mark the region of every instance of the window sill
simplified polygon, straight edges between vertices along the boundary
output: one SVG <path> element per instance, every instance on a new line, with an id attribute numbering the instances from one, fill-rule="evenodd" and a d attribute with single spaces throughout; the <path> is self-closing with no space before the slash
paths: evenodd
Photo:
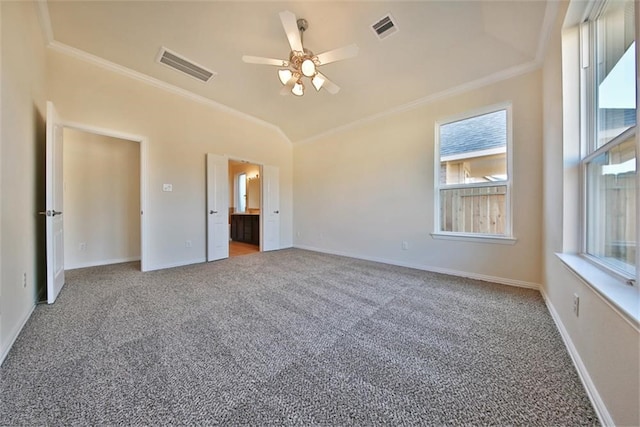
<path id="1" fill-rule="evenodd" d="M 559 253 L 555 253 L 558 257 L 568 269 L 578 276 L 581 280 L 589 286 L 637 330 L 640 329 L 640 293 L 636 286 L 630 286 L 626 284 L 624 280 L 613 275 L 598 267 L 583 257 L 577 254 Z"/>
<path id="2" fill-rule="evenodd" d="M 475 235 L 471 234 L 449 233 L 440 232 L 438 233 L 431 233 L 432 239 L 446 240 L 450 240 L 485 243 L 498 244 L 513 245 L 517 242 L 517 238 L 503 236 L 491 235 Z"/>

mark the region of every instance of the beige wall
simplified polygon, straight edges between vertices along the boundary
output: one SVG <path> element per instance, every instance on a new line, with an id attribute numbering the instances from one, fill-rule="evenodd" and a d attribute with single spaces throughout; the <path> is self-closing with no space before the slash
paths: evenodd
<path id="1" fill-rule="evenodd" d="M 541 211 L 542 199 L 541 128 L 541 73 L 537 71 L 460 95 L 437 101 L 413 110 L 393 115 L 308 143 L 294 146 L 294 229 L 296 246 L 350 255 L 421 268 L 484 277 L 516 284 L 535 285 L 541 283 Z M 513 102 L 513 230 L 518 242 L 514 246 L 460 241 L 434 240 L 431 235 L 434 225 L 434 125 L 437 120 L 501 102 Z M 402 240 L 408 243 L 409 250 L 401 250 Z"/>
<path id="2" fill-rule="evenodd" d="M 234 159 L 250 159 L 254 162 L 278 167 L 280 172 L 280 241 L 282 247 L 292 246 L 292 145 L 274 129 L 241 117 L 157 88 L 143 82 L 104 69 L 84 61 L 49 50 L 48 55 L 48 85 L 50 96 L 63 120 L 75 122 L 148 138 L 147 204 L 144 213 L 147 225 L 143 256 L 147 261 L 146 269 L 155 269 L 204 261 L 206 257 L 206 226 L 205 153 L 226 155 Z M 163 183 L 173 184 L 173 192 L 162 192 Z M 186 240 L 192 241 L 191 247 L 186 247 Z"/>
<path id="3" fill-rule="evenodd" d="M 138 142 L 124 140 L 66 128 L 64 132 L 63 168 L 64 182 L 64 241 L 65 269 L 115 263 L 140 259 L 140 146 Z"/>
<path id="4" fill-rule="evenodd" d="M 544 119 L 544 219 L 543 223 L 544 237 L 543 257 L 544 273 L 542 290 L 558 325 L 582 370 L 583 377 L 587 377 L 596 396 L 596 406 L 605 411 L 604 416 L 617 425 L 624 426 L 640 426 L 640 336 L 638 331 L 588 286 L 571 273 L 559 260 L 554 253 L 576 247 L 574 229 L 579 221 L 575 208 L 578 192 L 570 158 L 563 159 L 569 152 L 577 150 L 577 146 L 570 150 L 566 149 L 575 141 L 563 141 L 563 131 L 570 135 L 569 123 L 563 123 L 562 57 L 561 32 L 562 19 L 567 5 L 563 3 L 562 10 L 551 38 L 543 69 Z M 580 297 L 579 318 L 574 315 L 572 308 L 574 293 Z M 577 43 L 578 35 L 576 29 L 565 32 L 565 36 Z M 572 65 L 578 67 L 576 51 L 575 61 Z"/>
<path id="5" fill-rule="evenodd" d="M 292 199 L 295 191 L 295 245 L 420 267 L 441 269 L 527 283 L 542 283 L 542 290 L 561 330 L 611 419 L 618 425 L 640 425 L 638 384 L 639 332 L 563 266 L 553 254 L 568 245 L 562 238 L 577 220 L 564 203 L 567 178 L 563 170 L 560 39 L 559 26 L 554 33 L 542 70 L 388 117 L 293 148 L 272 129 L 52 51 L 46 52 L 36 18 L 35 4 L 28 2 L 0 2 L 0 195 L 0 357 L 1 361 L 33 308 L 41 272 L 41 244 L 36 237 L 43 222 L 35 213 L 43 208 L 44 103 L 47 97 L 54 101 L 63 119 L 148 137 L 147 207 L 150 269 L 204 260 L 205 252 L 205 153 L 211 152 L 279 167 L 281 183 L 281 246 L 292 244 Z M 429 234 L 433 229 L 433 124 L 436 119 L 503 101 L 514 102 L 514 232 L 519 241 L 513 246 L 433 240 Z M 573 293 L 580 294 L 580 317 L 573 316 L 571 302 Z M 162 193 L 162 183 L 173 183 L 174 192 Z M 401 251 L 401 241 L 409 242 L 409 251 Z M 193 248 L 184 248 L 186 239 L 193 240 Z M 49 79 L 45 97 L 45 70 Z"/>
<path id="6" fill-rule="evenodd" d="M 44 159 L 45 65 L 45 49 L 35 9 L 35 2 L 0 2 L 1 60 L 0 81 L 0 143 L 1 147 L 0 188 L 1 199 L 0 226 L 1 239 L 0 296 L 0 362 L 4 359 L 7 351 L 34 307 L 38 284 L 44 279 L 42 269 L 42 242 L 38 241 L 38 235 L 43 232 L 44 217 L 38 216 L 37 212 L 44 209 L 43 174 Z M 26 273 L 26 285 L 24 279 Z"/>

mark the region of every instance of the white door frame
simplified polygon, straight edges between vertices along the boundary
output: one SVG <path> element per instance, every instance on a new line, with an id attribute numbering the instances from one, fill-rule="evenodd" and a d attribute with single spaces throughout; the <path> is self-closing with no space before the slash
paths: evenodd
<path id="1" fill-rule="evenodd" d="M 267 194 L 266 181 L 264 177 L 264 171 L 265 167 L 276 168 L 279 172 L 279 167 L 267 165 L 263 163 L 249 159 L 245 159 L 229 155 L 227 160 L 257 165 L 259 168 L 260 180 L 260 187 L 261 191 L 260 198 L 260 245 L 259 247 L 261 252 L 265 250 L 265 236 L 264 232 L 266 228 L 265 225 L 267 221 L 267 214 L 265 214 L 265 208 L 268 207 L 276 210 L 278 212 L 271 212 L 279 216 L 279 206 L 275 207 L 266 206 L 269 204 L 265 200 L 265 195 Z M 278 236 L 277 248 L 268 247 L 266 250 L 280 249 L 280 241 Z M 278 181 L 278 193 L 280 189 L 280 185 Z M 235 181 L 233 184 L 235 194 Z M 234 201 L 236 196 L 234 194 Z"/>
<path id="2" fill-rule="evenodd" d="M 148 138 L 146 137 L 94 126 L 75 122 L 62 121 L 63 127 L 94 134 L 131 141 L 140 144 L 140 175 L 139 179 L 140 183 L 140 241 L 141 271 L 147 271 L 148 260 L 146 259 L 148 252 L 146 249 L 147 245 L 146 239 L 147 233 L 147 222 L 146 218 L 148 214 L 146 210 L 147 192 L 147 181 L 148 173 L 147 168 L 148 146 Z"/>
<path id="3" fill-rule="evenodd" d="M 260 228 L 260 239 L 259 250 L 262 251 L 263 241 L 262 234 L 264 226 L 263 225 L 264 218 L 263 211 L 264 202 L 263 201 L 263 194 L 264 186 L 262 177 L 263 171 L 263 164 L 259 162 L 248 159 L 230 156 L 228 156 L 228 161 L 232 161 L 244 163 L 258 166 L 260 179 L 260 222 L 259 220 Z M 234 204 L 238 205 L 237 204 L 237 193 L 235 187 L 236 176 L 234 173 L 233 181 L 228 185 L 233 185 L 233 189 L 234 199 Z"/>

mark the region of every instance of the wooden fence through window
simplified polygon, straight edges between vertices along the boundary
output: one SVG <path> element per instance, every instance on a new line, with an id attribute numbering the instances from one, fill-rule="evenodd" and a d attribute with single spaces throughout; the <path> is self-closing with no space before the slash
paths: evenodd
<path id="1" fill-rule="evenodd" d="M 441 222 L 442 231 L 466 233 L 476 233 L 500 235 L 505 234 L 506 192 L 506 185 L 465 188 L 440 190 L 440 200 Z"/>

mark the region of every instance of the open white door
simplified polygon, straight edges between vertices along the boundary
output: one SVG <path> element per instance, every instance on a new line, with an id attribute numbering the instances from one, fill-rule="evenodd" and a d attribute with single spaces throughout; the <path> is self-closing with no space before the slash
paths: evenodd
<path id="1" fill-rule="evenodd" d="M 227 258 L 229 257 L 229 194 L 228 171 L 228 158 L 225 156 L 221 156 L 209 153 L 207 156 L 207 260 L 212 261 Z"/>
<path id="2" fill-rule="evenodd" d="M 46 136 L 46 211 L 40 213 L 46 215 L 46 233 L 47 287 L 47 302 L 50 304 L 54 303 L 65 282 L 64 268 L 63 211 L 63 129 L 53 103 L 47 101 Z"/>
<path id="3" fill-rule="evenodd" d="M 263 195 L 262 213 L 263 219 L 262 230 L 263 228 L 262 250 L 267 251 L 280 249 L 279 189 L 279 170 L 277 167 L 264 165 L 262 169 Z"/>

